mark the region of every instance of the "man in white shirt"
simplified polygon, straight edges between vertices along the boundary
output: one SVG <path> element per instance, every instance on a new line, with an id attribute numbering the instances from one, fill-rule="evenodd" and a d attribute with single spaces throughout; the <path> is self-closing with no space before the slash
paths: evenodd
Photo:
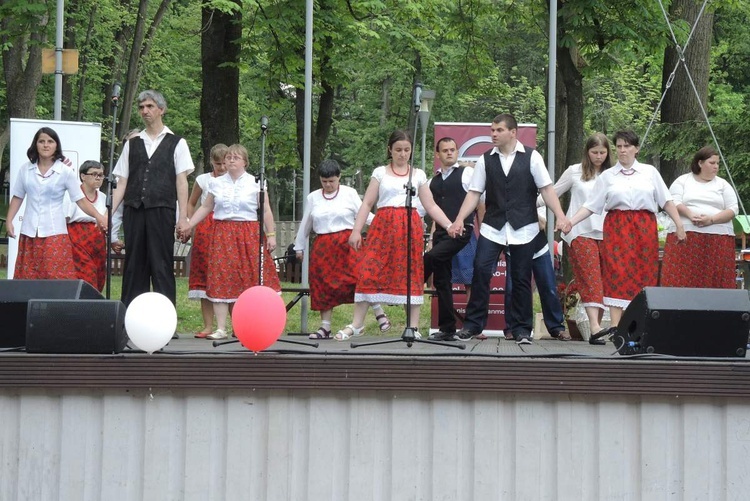
<path id="1" fill-rule="evenodd" d="M 166 101 L 160 93 L 153 90 L 145 90 L 138 97 L 139 112 L 146 128 L 127 142 L 113 173 L 119 178 L 113 198 L 113 210 L 124 204 L 123 228 L 127 249 L 124 260 L 122 300 L 127 306 L 137 296 L 150 290 L 152 284 L 154 291 L 164 295 L 176 304 L 176 290 L 173 266 L 175 219 L 181 224 L 187 224 L 188 181 L 186 176 L 195 169 L 187 143 L 163 124 L 162 118 L 166 110 Z M 176 217 L 176 204 L 179 209 L 179 218 Z"/>
<path id="2" fill-rule="evenodd" d="M 534 250 L 532 243 L 539 230 L 536 208 L 536 199 L 539 193 L 556 217 L 556 229 L 561 229 L 569 223 L 563 212 L 541 155 L 536 151 L 526 147 L 517 140 L 517 122 L 511 114 L 502 114 L 495 117 L 491 126 L 491 135 L 494 147 L 477 160 L 467 196 L 456 219 L 448 228 L 449 234 L 454 238 L 464 234 L 464 221 L 477 207 L 481 194 L 485 193 L 487 210 L 481 226 L 475 259 L 471 294 L 462 330 L 457 333 L 460 339 L 468 339 L 481 334 L 486 324 L 488 312 L 490 280 L 496 268 L 500 253 L 510 249 L 513 257 L 511 276 L 513 284 L 512 297 L 513 317 L 516 321 L 512 332 L 518 344 L 531 344 L 531 333 L 533 325 L 533 310 L 531 286 L 531 273 Z"/>

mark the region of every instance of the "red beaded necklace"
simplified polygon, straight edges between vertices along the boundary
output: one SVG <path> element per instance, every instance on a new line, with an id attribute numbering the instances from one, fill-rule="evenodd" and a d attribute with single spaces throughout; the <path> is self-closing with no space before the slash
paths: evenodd
<path id="1" fill-rule="evenodd" d="M 81 186 L 81 189 L 86 199 L 91 203 L 95 203 L 98 198 L 98 192 L 95 192 L 93 199 L 90 199 L 83 188 L 83 186 Z"/>
<path id="2" fill-rule="evenodd" d="M 390 166 L 391 170 L 394 175 L 400 177 L 404 177 L 408 175 L 409 173 L 410 167 L 411 166 L 407 165 L 407 169 L 405 173 L 404 174 L 400 174 L 395 171 L 394 168 L 393 164 L 391 161 Z"/>
<path id="3" fill-rule="evenodd" d="M 335 193 L 334 192 L 333 196 L 329 197 L 326 196 L 326 192 L 323 190 L 321 190 L 322 195 L 325 200 L 332 200 L 336 198 L 339 193 L 340 187 L 341 186 L 338 186 Z"/>

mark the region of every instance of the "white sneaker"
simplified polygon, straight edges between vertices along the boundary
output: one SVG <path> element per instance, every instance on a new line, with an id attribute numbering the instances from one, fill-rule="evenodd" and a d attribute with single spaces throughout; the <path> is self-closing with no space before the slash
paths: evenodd
<path id="1" fill-rule="evenodd" d="M 218 329 L 209 335 L 205 338 L 212 340 L 222 340 L 227 338 L 228 337 L 227 333 L 223 330 L 222 329 Z"/>
<path id="2" fill-rule="evenodd" d="M 422 337 L 421 333 L 417 330 L 415 328 L 414 333 L 415 339 L 421 339 Z"/>

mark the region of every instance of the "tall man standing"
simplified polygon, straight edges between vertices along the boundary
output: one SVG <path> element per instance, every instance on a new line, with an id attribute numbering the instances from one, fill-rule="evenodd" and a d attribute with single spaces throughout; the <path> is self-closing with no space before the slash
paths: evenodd
<path id="1" fill-rule="evenodd" d="M 432 275 L 438 301 L 438 320 L 439 332 L 430 335 L 430 339 L 444 341 L 455 340 L 456 322 L 454 311 L 452 284 L 452 258 L 467 245 L 470 240 L 474 222 L 473 211 L 464 221 L 465 232 L 455 238 L 451 238 L 443 227 L 436 224 L 432 239 L 432 247 L 424 256 L 424 268 L 425 282 Z M 473 174 L 473 169 L 469 167 L 460 167 L 457 162 L 458 150 L 455 140 L 449 137 L 443 137 L 436 143 L 436 155 L 441 165 L 440 170 L 429 182 L 429 195 L 451 221 L 455 221 L 469 188 L 469 184 Z"/>
<path id="2" fill-rule="evenodd" d="M 173 265 L 175 223 L 187 225 L 188 182 L 187 175 L 195 169 L 186 141 L 172 132 L 162 121 L 167 108 L 165 99 L 158 91 L 146 90 L 138 95 L 138 108 L 145 127 L 139 134 L 128 141 L 114 170 L 114 174 L 118 177 L 118 185 L 113 196 L 113 211 L 124 203 L 123 227 L 127 250 L 125 256 L 123 274 L 122 299 L 126 306 L 137 296 L 150 290 L 152 284 L 154 291 L 163 294 L 176 304 L 176 289 Z M 179 209 L 179 221 L 176 217 L 176 205 Z"/>
<path id="3" fill-rule="evenodd" d="M 467 196 L 456 219 L 448 229 L 450 235 L 456 237 L 464 233 L 464 221 L 475 209 L 482 193 L 486 192 L 486 213 L 481 226 L 474 266 L 471 297 L 468 304 L 463 328 L 457 335 L 463 340 L 479 335 L 486 325 L 488 312 L 490 280 L 496 268 L 500 253 L 509 250 L 512 254 L 511 278 L 513 283 L 511 308 L 514 320 L 513 334 L 518 344 L 531 344 L 531 334 L 533 323 L 533 312 L 531 282 L 532 261 L 534 252 L 532 241 L 539 231 L 536 207 L 536 200 L 538 193 L 556 216 L 556 229 L 568 228 L 569 221 L 563 212 L 541 155 L 535 150 L 526 147 L 517 140 L 517 122 L 511 114 L 502 114 L 495 117 L 491 126 L 491 136 L 494 147 L 477 160 Z"/>

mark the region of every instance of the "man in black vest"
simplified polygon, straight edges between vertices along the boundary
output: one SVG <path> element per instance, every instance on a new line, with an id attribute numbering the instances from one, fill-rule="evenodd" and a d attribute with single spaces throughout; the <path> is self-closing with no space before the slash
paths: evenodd
<path id="1" fill-rule="evenodd" d="M 118 184 L 113 196 L 113 211 L 124 202 L 123 228 L 125 240 L 127 244 L 123 271 L 122 300 L 126 306 L 138 295 L 153 290 L 164 295 L 176 305 L 176 289 L 173 266 L 175 224 L 187 225 L 188 175 L 194 168 L 187 143 L 163 124 L 162 118 L 166 110 L 166 101 L 160 93 L 153 90 L 147 90 L 140 93 L 137 100 L 139 111 L 145 126 L 144 130 L 127 142 L 113 172 L 118 178 Z M 179 220 L 175 215 L 179 207 Z"/>
<path id="2" fill-rule="evenodd" d="M 452 258 L 469 243 L 474 222 L 474 212 L 466 218 L 464 234 L 452 239 L 441 225 L 436 225 L 432 238 L 432 247 L 424 256 L 424 273 L 426 282 L 432 274 L 438 301 L 438 320 L 439 332 L 430 335 L 429 339 L 444 341 L 455 341 L 456 321 L 454 313 L 452 286 Z M 441 165 L 441 169 L 429 182 L 429 195 L 451 221 L 455 220 L 468 191 L 473 169 L 469 167 L 460 167 L 457 162 L 458 150 L 455 140 L 445 136 L 436 143 L 436 155 Z"/>
<path id="3" fill-rule="evenodd" d="M 495 117 L 491 126 L 491 136 L 494 147 L 478 159 L 470 185 L 470 189 L 456 219 L 448 229 L 450 235 L 456 237 L 464 233 L 464 221 L 476 208 L 481 194 L 485 193 L 487 210 L 481 227 L 474 264 L 472 292 L 467 309 L 463 328 L 457 335 L 463 340 L 479 335 L 485 327 L 488 313 L 490 280 L 496 268 L 499 255 L 507 249 L 512 253 L 511 279 L 513 283 L 511 308 L 514 320 L 513 334 L 518 344 L 530 344 L 533 325 L 533 312 L 531 282 L 532 261 L 534 252 L 532 241 L 539 231 L 536 207 L 537 194 L 541 195 L 547 206 L 556 216 L 556 229 L 567 227 L 569 221 L 562 210 L 551 180 L 540 154 L 517 141 L 517 122 L 511 114 L 502 114 Z"/>

